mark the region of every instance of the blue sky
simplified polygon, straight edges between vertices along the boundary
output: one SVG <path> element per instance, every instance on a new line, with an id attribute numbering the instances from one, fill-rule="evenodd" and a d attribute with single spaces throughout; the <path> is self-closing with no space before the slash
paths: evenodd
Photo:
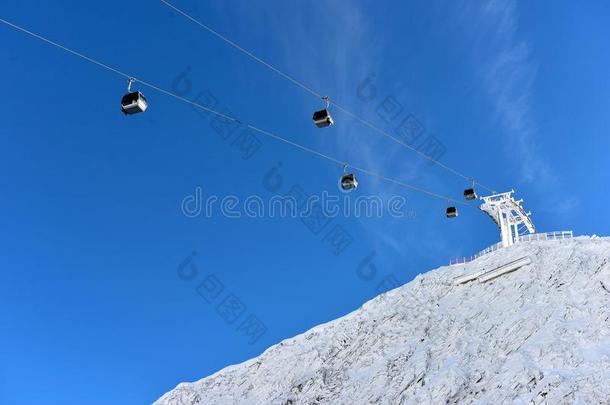
<path id="1" fill-rule="evenodd" d="M 471 254 L 499 240 L 496 227 L 478 209 L 465 207 L 455 222 L 444 219 L 445 203 L 362 175 L 360 195 L 406 196 L 409 215 L 404 218 L 334 218 L 317 234 L 296 218 L 185 217 L 180 203 L 200 186 L 204 195 L 269 198 L 271 174 L 280 194 L 296 187 L 311 194 L 335 190 L 340 167 L 260 135 L 257 153 L 246 159 L 231 137 L 224 139 L 216 121 L 183 103 L 140 86 L 151 104 L 146 114 L 124 118 L 117 105 L 127 86 L 122 78 L 1 25 L 0 36 L 3 51 L 0 143 L 2 244 L 0 250 L 0 402 L 14 404 L 148 404 L 181 381 L 192 381 L 261 353 L 268 346 L 353 310 L 377 294 L 386 279 L 404 282 L 457 256 Z M 319 2 L 228 3 L 178 0 L 174 3 L 269 62 L 391 133 L 410 114 L 422 125 L 424 137 L 435 136 L 447 149 L 441 161 L 502 192 L 515 188 L 540 231 L 572 229 L 575 233 L 609 235 L 610 221 L 606 214 L 610 109 L 610 56 L 606 50 L 610 6 L 605 2 L 451 2 L 328 2 L 321 13 Z M 1 17 L 190 99 L 203 97 L 242 120 L 355 164 L 456 198 L 467 184 L 461 179 L 424 161 L 336 110 L 336 125 L 319 131 L 309 120 L 321 102 L 158 3 L 109 1 L 104 3 L 23 1 L 2 5 Z M 325 235 L 339 225 L 353 241 L 337 256 Z M 248 319 L 265 327 L 253 344 L 247 332 Z M 238 301 L 240 313 L 228 317 L 222 304 Z M 380 106 L 389 99 L 400 113 L 390 118 Z M 360 85 L 368 78 L 375 90 L 363 98 Z"/>

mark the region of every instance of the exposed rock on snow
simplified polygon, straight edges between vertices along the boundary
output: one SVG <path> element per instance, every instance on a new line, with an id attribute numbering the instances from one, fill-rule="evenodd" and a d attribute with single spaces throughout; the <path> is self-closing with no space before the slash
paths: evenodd
<path id="1" fill-rule="evenodd" d="M 354 312 L 273 346 L 258 357 L 238 365 L 228 367 L 211 376 L 193 383 L 182 383 L 157 401 L 158 405 L 197 404 L 370 404 L 457 403 L 610 404 L 610 238 L 581 238 L 571 240 L 528 242 L 495 252 L 464 265 L 441 268 L 416 277 L 412 282 L 373 299 Z M 476 281 L 455 286 L 452 279 L 466 273 L 495 268 L 524 256 L 530 256 L 532 263 L 486 283 Z"/>

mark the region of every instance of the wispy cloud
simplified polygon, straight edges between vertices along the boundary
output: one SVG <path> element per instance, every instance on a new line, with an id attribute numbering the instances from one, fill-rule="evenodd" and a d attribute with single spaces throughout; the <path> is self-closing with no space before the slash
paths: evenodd
<path id="1" fill-rule="evenodd" d="M 329 95 L 332 99 L 352 112 L 362 117 L 371 117 L 370 105 L 365 105 L 356 98 L 357 85 L 369 74 L 380 70 L 380 59 L 379 50 L 383 36 L 373 30 L 366 9 L 358 3 L 331 2 L 325 5 L 324 13 L 317 16 L 316 27 L 312 27 L 306 4 L 293 3 L 291 27 L 289 36 L 279 38 L 284 41 L 285 59 L 292 67 L 291 74 L 318 92 Z M 381 173 L 388 173 L 391 167 L 396 171 L 396 162 L 403 162 L 397 155 L 404 152 L 398 147 L 335 108 L 330 108 L 337 124 L 331 129 L 318 131 L 324 135 L 317 138 L 318 148 L 350 163 Z M 390 246 L 398 252 L 404 247 L 404 241 L 394 237 L 374 221 L 365 221 L 360 224 L 366 229 L 376 250 L 381 250 L 380 245 Z M 366 195 L 376 195 L 386 201 L 398 190 L 367 176 L 361 179 Z M 400 163 L 400 176 L 405 182 L 410 180 L 413 168 Z M 322 107 L 322 102 L 313 101 L 308 97 L 304 97 L 304 109 Z M 273 21 L 273 29 L 285 30 L 285 21 Z M 340 169 L 333 175 L 339 176 Z"/>
<path id="2" fill-rule="evenodd" d="M 488 91 L 495 103 L 497 115 L 503 124 L 509 153 L 517 157 L 520 164 L 520 182 L 554 185 L 557 181 L 550 163 L 536 142 L 537 127 L 532 99 L 532 92 L 538 68 L 529 43 L 517 35 L 518 22 L 517 1 L 492 1 L 483 7 L 482 12 L 478 20 L 484 27 L 480 34 L 485 36 L 490 45 L 486 47 L 491 53 L 488 58 L 484 57 L 481 72 Z"/>
<path id="3" fill-rule="evenodd" d="M 484 51 L 490 53 L 480 58 L 483 62 L 480 72 L 489 94 L 494 102 L 497 115 L 504 128 L 507 157 L 514 156 L 514 161 L 518 166 L 515 171 L 519 176 L 516 181 L 521 183 L 534 185 L 538 193 L 547 195 L 540 203 L 539 208 L 544 211 L 553 211 L 564 215 L 574 212 L 580 204 L 578 198 L 565 196 L 560 189 L 561 183 L 553 168 L 553 164 L 537 141 L 540 135 L 533 98 L 534 85 L 538 71 L 538 65 L 530 43 L 518 34 L 519 21 L 517 2 L 513 1 L 493 1 L 484 6 L 477 21 L 483 26 L 478 34 L 484 36 L 488 43 Z"/>

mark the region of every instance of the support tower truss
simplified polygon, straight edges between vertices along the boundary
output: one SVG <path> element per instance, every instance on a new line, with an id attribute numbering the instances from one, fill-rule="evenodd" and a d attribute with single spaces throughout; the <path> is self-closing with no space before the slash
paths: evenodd
<path id="1" fill-rule="evenodd" d="M 527 212 L 523 209 L 522 204 L 523 200 L 516 200 L 513 198 L 514 190 L 510 190 L 512 191 L 484 197 L 481 197 L 482 202 L 480 209 L 489 215 L 499 228 L 501 233 L 502 246 L 507 247 L 512 245 L 519 240 L 519 236 L 529 233 L 535 233 L 535 227 L 531 219 L 531 212 Z"/>

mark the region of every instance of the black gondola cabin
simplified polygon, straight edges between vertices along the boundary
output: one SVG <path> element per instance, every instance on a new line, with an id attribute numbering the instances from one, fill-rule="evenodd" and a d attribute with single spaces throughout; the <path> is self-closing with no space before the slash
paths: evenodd
<path id="1" fill-rule="evenodd" d="M 458 216 L 458 212 L 456 207 L 452 206 L 451 206 L 446 209 L 446 217 L 449 218 L 454 218 Z"/>
<path id="2" fill-rule="evenodd" d="M 466 200 L 472 200 L 477 199 L 477 195 L 474 188 L 469 188 L 464 190 L 464 196 Z"/>
<path id="3" fill-rule="evenodd" d="M 357 188 L 358 184 L 358 182 L 354 174 L 350 173 L 351 174 L 346 174 L 341 177 L 340 182 L 340 186 L 343 191 L 351 191 Z"/>
<path id="4" fill-rule="evenodd" d="M 148 105 L 147 101 L 143 94 L 138 91 L 134 91 L 124 95 L 121 101 L 121 107 L 123 114 L 130 115 L 143 112 L 147 109 Z"/>
<path id="5" fill-rule="evenodd" d="M 313 116 L 313 120 L 315 124 L 318 128 L 329 127 L 327 126 L 333 125 L 334 122 L 332 117 L 329 112 L 328 109 L 324 109 L 319 111 L 314 112 Z"/>

